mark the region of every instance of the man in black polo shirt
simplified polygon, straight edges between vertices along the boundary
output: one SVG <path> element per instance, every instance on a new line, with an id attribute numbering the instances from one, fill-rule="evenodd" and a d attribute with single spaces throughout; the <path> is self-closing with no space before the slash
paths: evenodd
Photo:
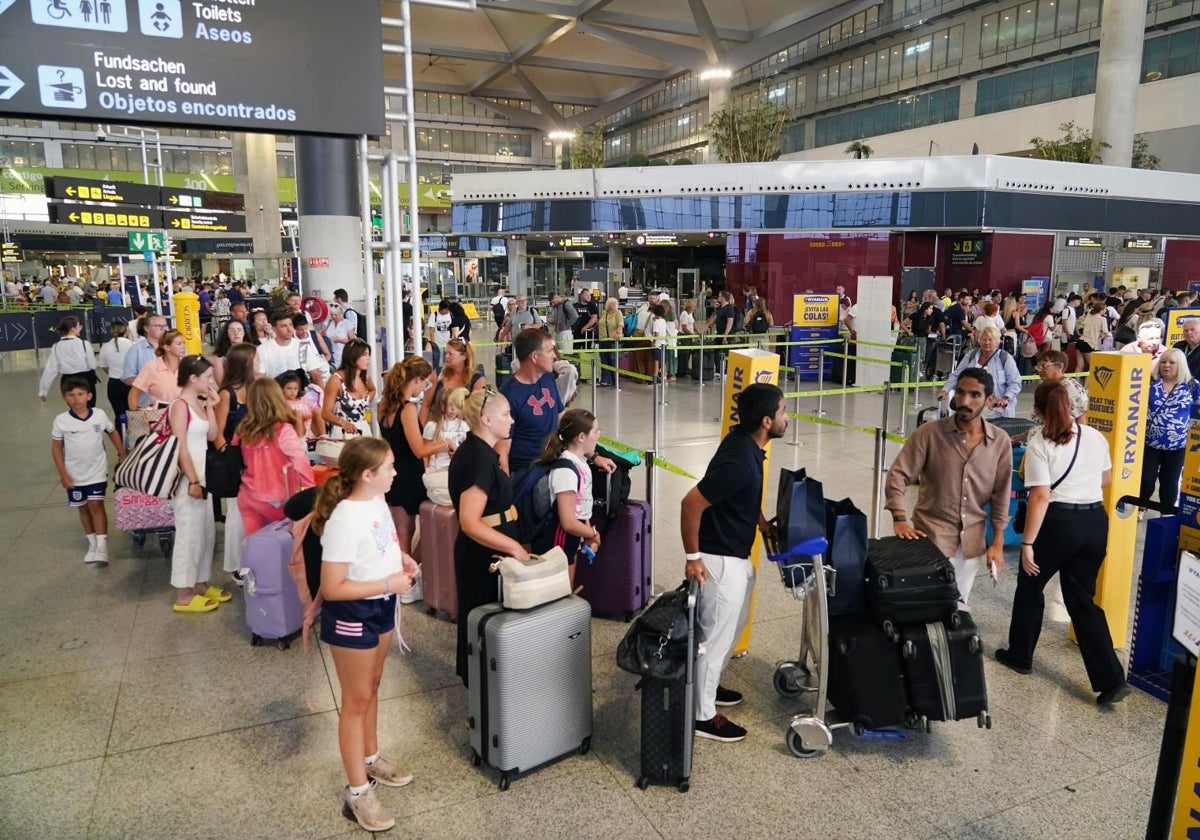
<path id="1" fill-rule="evenodd" d="M 782 390 L 771 384 L 752 384 L 737 397 L 738 425 L 724 437 L 699 484 L 687 493 L 682 502 L 681 531 L 686 558 L 685 576 L 703 585 L 697 612 L 697 630 L 701 646 L 695 670 L 696 736 L 730 742 L 744 740 L 747 731 L 716 712 L 716 706 L 731 706 L 742 702 L 742 693 L 718 685 L 734 645 L 747 622 L 755 572 L 749 558 L 757 529 L 768 535 L 772 528 L 760 509 L 763 487 L 764 448 L 769 441 L 784 436 L 788 422 Z"/>

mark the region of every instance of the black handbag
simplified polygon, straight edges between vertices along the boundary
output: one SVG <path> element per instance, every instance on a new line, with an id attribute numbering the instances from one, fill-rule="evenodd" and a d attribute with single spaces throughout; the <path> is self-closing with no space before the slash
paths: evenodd
<path id="1" fill-rule="evenodd" d="M 656 599 L 635 619 L 617 648 L 616 661 L 621 669 L 639 676 L 648 676 L 663 680 L 675 680 L 683 678 L 686 673 L 688 650 L 689 600 L 691 585 L 685 580 L 679 588 L 664 593 Z"/>
<path id="2" fill-rule="evenodd" d="M 1027 511 L 1027 504 L 1026 500 L 1020 500 L 1012 521 L 1012 526 L 1015 533 L 1024 534 Z M 1076 423 L 1076 444 L 1072 458 L 1065 472 L 1054 482 L 1049 486 L 1052 492 L 1069 474 L 1074 465 L 1079 451 L 1081 431 Z"/>
<path id="3" fill-rule="evenodd" d="M 224 498 L 234 498 L 238 495 L 245 466 L 240 446 L 228 443 L 224 449 L 218 449 L 210 444 L 206 454 L 205 485 L 211 494 Z"/>

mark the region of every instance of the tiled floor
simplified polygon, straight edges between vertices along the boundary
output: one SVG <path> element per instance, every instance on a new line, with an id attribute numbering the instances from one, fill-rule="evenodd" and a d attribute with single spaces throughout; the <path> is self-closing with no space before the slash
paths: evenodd
<path id="1" fill-rule="evenodd" d="M 751 730 L 740 745 L 697 741 L 691 793 L 634 787 L 638 752 L 634 679 L 614 667 L 613 651 L 626 626 L 594 620 L 595 748 L 521 778 L 501 794 L 496 773 L 470 767 L 464 693 L 453 674 L 453 625 L 407 608 L 403 625 L 412 653 L 392 653 L 384 674 L 379 712 L 385 748 L 416 774 L 411 787 L 381 792 L 400 820 L 394 834 L 405 837 L 642 838 L 1129 838 L 1143 834 L 1166 706 L 1139 691 L 1111 710 L 1097 710 L 1064 623 L 1047 623 L 1033 676 L 1018 676 L 991 661 L 990 652 L 1004 637 L 1014 584 L 1011 568 L 997 587 L 977 585 L 973 612 L 986 642 L 992 731 L 978 730 L 973 722 L 936 725 L 931 735 L 909 733 L 906 741 L 872 741 L 837 733 L 833 748 L 820 759 L 798 760 L 783 746 L 786 724 L 797 705 L 777 697 L 770 682 L 775 661 L 795 656 L 801 609 L 771 573 L 761 576 L 751 653 L 730 665 L 726 682 L 748 694 L 731 716 Z M 66 508 L 49 458 L 48 429 L 61 403 L 38 404 L 33 360 L 25 357 L 0 366 L 0 421 L 5 441 L 0 486 L 0 838 L 224 837 L 321 838 L 359 834 L 338 812 L 342 776 L 336 743 L 338 690 L 326 650 L 250 648 L 239 594 L 213 615 L 183 616 L 172 613 L 167 563 L 154 545 L 140 550 L 114 529 L 108 569 L 85 568 L 76 514 Z M 834 497 L 850 496 L 869 511 L 873 439 L 865 433 L 806 423 L 772 448 L 773 465 L 806 466 Z M 716 444 L 719 387 L 673 386 L 660 433 L 665 458 L 699 475 Z M 672 587 L 682 577 L 677 505 L 691 480 L 660 470 L 655 505 L 657 584 Z M 650 388 L 629 383 L 620 394 L 600 390 L 598 408 L 605 434 L 641 448 L 652 445 Z M 882 399 L 876 394 L 826 400 L 828 415 L 862 427 L 878 424 Z M 645 481 L 635 472 L 635 497 Z"/>

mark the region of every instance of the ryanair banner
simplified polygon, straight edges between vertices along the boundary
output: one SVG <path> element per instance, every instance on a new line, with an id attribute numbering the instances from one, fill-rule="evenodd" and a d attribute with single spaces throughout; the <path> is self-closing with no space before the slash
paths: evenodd
<path id="1" fill-rule="evenodd" d="M 1109 445 L 1112 464 L 1112 480 L 1104 495 L 1104 503 L 1109 519 L 1107 554 L 1097 583 L 1096 602 L 1104 608 L 1115 648 L 1125 647 L 1127 641 L 1129 607 L 1131 598 L 1137 521 L 1135 506 L 1128 505 L 1118 513 L 1117 500 L 1123 496 L 1139 495 L 1148 405 L 1151 363 L 1149 355 L 1112 352 L 1098 352 L 1091 355 L 1091 374 L 1088 379 L 1088 403 L 1087 423 L 1102 433 Z"/>
<path id="2" fill-rule="evenodd" d="M 1193 425 L 1189 432 L 1178 504 L 1178 512 L 1181 521 L 1179 547 L 1185 550 L 1200 553 L 1200 425 Z"/>
<path id="3" fill-rule="evenodd" d="M 838 325 L 839 305 L 837 294 L 796 294 L 793 298 L 793 325 L 797 327 L 823 327 L 834 326 Z"/>
<path id="4" fill-rule="evenodd" d="M 1176 308 L 1167 309 L 1165 314 L 1166 328 L 1166 334 L 1164 338 L 1164 346 L 1171 347 L 1183 340 L 1183 321 L 1190 319 L 1200 319 L 1200 309 L 1194 308 Z"/>
<path id="5" fill-rule="evenodd" d="M 755 383 L 776 384 L 780 360 L 778 354 L 759 349 L 731 350 L 727 358 L 722 404 L 722 440 L 738 423 L 736 396 L 745 388 Z M 742 655 L 749 650 L 755 595 L 752 590 L 750 609 L 745 629 L 732 650 L 734 656 Z M 762 544 L 761 535 L 756 535 L 750 558 L 757 580 L 757 574 Z M 757 501 L 760 509 L 766 497 L 766 489 L 769 466 L 770 443 L 767 447 L 767 458 L 764 462 L 763 497 Z M 836 320 L 836 296 L 825 296 L 834 301 L 834 316 Z"/>

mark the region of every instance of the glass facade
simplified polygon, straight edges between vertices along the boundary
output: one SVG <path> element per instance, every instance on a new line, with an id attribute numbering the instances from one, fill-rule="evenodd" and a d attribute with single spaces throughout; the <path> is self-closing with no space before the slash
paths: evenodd
<path id="1" fill-rule="evenodd" d="M 1099 25 L 1100 0 L 1031 0 L 982 16 L 980 32 L 979 56 L 985 57 L 1016 48 L 1068 34 Z"/>
<path id="2" fill-rule="evenodd" d="M 1200 68 L 1200 29 L 1191 29 L 1147 40 L 1144 45 L 1142 64 L 1142 81 L 1146 82 L 1196 73 Z"/>
<path id="3" fill-rule="evenodd" d="M 901 98 L 816 120 L 816 147 L 867 138 L 874 136 L 957 120 L 959 116 L 959 86 Z"/>
<path id="4" fill-rule="evenodd" d="M 1039 65 L 981 80 L 977 83 L 975 110 L 977 116 L 1095 93 L 1097 54 L 1093 53 L 1048 64 Z"/>
<path id="5" fill-rule="evenodd" d="M 817 73 L 815 101 L 819 102 L 873 88 L 880 85 L 951 66 L 960 65 L 963 56 L 964 26 L 960 24 L 829 65 Z"/>
<path id="6" fill-rule="evenodd" d="M 62 143 L 63 168 L 107 171 L 142 172 L 142 159 L 140 147 L 109 144 Z M 171 149 L 163 148 L 163 171 L 180 174 L 203 175 L 233 175 L 232 154 L 226 151 L 204 151 L 192 149 Z M 153 149 L 148 153 L 153 156 Z"/>
<path id="7" fill-rule="evenodd" d="M 416 135 L 417 151 L 431 153 L 467 154 L 530 158 L 532 154 L 532 136 L 526 133 L 474 131 L 424 126 L 417 128 Z"/>
<path id="8" fill-rule="evenodd" d="M 46 166 L 44 142 L 13 140 L 0 140 L 0 167 L 11 166 Z"/>

